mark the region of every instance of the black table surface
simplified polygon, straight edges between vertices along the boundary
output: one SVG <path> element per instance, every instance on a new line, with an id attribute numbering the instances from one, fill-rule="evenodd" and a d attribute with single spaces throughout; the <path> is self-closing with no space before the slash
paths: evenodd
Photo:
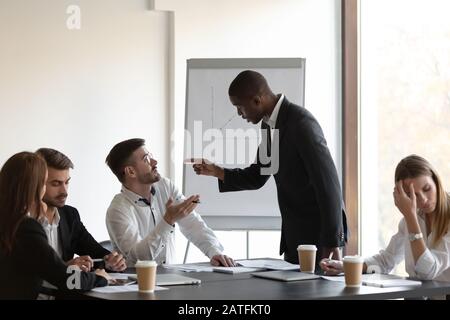
<path id="1" fill-rule="evenodd" d="M 369 286 L 362 286 L 358 288 L 348 288 L 341 282 L 330 281 L 322 279 L 307 280 L 287 282 L 258 278 L 253 276 L 249 273 L 229 274 L 214 272 L 184 272 L 158 267 L 158 273 L 176 273 L 202 280 L 201 284 L 195 285 L 186 285 L 168 286 L 169 290 L 159 290 L 152 293 L 129 292 L 117 293 L 102 293 L 90 291 L 82 294 L 86 298 L 114 300 L 306 300 L 323 299 L 342 300 L 358 300 L 412 298 L 424 296 L 441 296 L 450 294 L 450 282 L 422 281 L 422 286 L 381 288 Z M 126 273 L 134 273 L 134 269 L 128 269 Z"/>

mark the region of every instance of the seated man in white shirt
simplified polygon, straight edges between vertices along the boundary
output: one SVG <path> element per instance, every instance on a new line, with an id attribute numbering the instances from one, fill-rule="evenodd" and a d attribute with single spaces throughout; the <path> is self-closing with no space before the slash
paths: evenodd
<path id="1" fill-rule="evenodd" d="M 209 258 L 212 265 L 235 266 L 233 259 L 223 254 L 223 248 L 213 232 L 194 210 L 199 200 L 199 195 L 190 196 L 187 200 L 178 190 L 169 179 L 161 177 L 157 169 L 157 162 L 145 147 L 145 139 L 130 139 L 116 144 L 111 150 L 106 159 L 106 163 L 122 184 L 121 192 L 114 197 L 107 211 L 106 223 L 113 247 L 125 255 L 130 266 L 138 260 L 154 260 L 159 264 L 170 264 L 175 262 L 175 221 L 179 225 L 181 232 Z"/>

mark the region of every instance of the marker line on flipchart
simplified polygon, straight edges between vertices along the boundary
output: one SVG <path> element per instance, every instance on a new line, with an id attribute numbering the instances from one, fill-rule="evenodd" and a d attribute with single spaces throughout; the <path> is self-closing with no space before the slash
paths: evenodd
<path id="1" fill-rule="evenodd" d="M 235 114 L 219 129 L 221 130 L 230 122 L 235 118 L 237 114 Z"/>

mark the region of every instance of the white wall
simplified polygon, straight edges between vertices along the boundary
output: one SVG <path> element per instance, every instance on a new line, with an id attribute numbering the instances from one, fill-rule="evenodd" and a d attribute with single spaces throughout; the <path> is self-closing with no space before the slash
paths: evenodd
<path id="1" fill-rule="evenodd" d="M 68 203 L 79 208 L 82 220 L 97 240 L 108 239 L 104 220 L 106 210 L 114 194 L 120 190 L 120 185 L 104 162 L 106 155 L 115 143 L 131 137 L 141 137 L 147 139 L 149 147 L 159 160 L 160 171 L 166 175 L 168 166 L 168 66 L 167 13 L 148 11 L 146 0 L 79 0 L 75 1 L 51 0 L 0 0 L 0 165 L 14 153 L 24 150 L 33 151 L 42 146 L 57 148 L 67 154 L 75 164 Z M 81 30 L 68 30 L 66 26 L 67 8 L 70 4 L 79 5 L 81 10 Z"/>

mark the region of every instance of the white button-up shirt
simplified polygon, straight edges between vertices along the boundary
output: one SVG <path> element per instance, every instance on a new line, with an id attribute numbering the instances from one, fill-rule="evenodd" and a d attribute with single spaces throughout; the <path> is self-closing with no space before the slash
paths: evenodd
<path id="1" fill-rule="evenodd" d="M 62 258 L 62 252 L 58 237 L 58 228 L 60 220 L 60 216 L 58 211 L 56 208 L 54 218 L 51 224 L 49 222 L 46 216 L 42 216 L 42 217 L 38 219 L 43 228 L 47 236 L 48 242 L 51 247 L 56 251 L 60 258 L 61 256 Z"/>
<path id="2" fill-rule="evenodd" d="M 284 95 L 282 93 L 281 95 L 270 116 L 271 117 L 264 117 L 263 120 L 265 122 L 269 125 L 272 130 L 275 129 L 277 119 L 280 107 L 284 99 Z"/>
<path id="3" fill-rule="evenodd" d="M 114 197 L 107 211 L 106 218 L 106 224 L 114 249 L 122 253 L 126 258 L 129 266 L 133 266 L 137 260 L 155 260 L 158 264 L 175 263 L 175 226 L 167 223 L 163 217 L 166 211 L 166 204 L 170 196 L 176 203 L 186 198 L 178 190 L 169 179 L 163 178 L 152 185 L 152 192 L 151 201 L 149 205 L 144 202 L 141 196 L 129 190 L 123 186 L 121 192 Z M 194 210 L 191 214 L 177 221 L 182 233 L 207 256 L 210 258 L 218 254 L 222 254 L 223 248 L 213 232 Z"/>
<path id="4" fill-rule="evenodd" d="M 60 220 L 60 216 L 58 211 L 56 208 L 54 218 L 51 224 L 49 222 L 46 216 L 44 215 L 38 219 L 39 222 L 42 226 L 47 236 L 48 242 L 51 247 L 55 250 L 58 255 L 62 258 L 62 251 L 58 236 L 58 228 Z M 56 297 L 40 293 L 39 293 L 37 300 L 54 300 Z M 56 289 L 56 287 L 44 280 L 42 286 L 47 288 Z"/>
<path id="5" fill-rule="evenodd" d="M 422 217 L 418 216 L 419 225 L 427 248 L 415 264 L 412 253 L 411 246 L 409 239 L 409 234 L 404 217 L 399 224 L 398 231 L 391 239 L 386 249 L 371 257 L 364 260 L 368 267 L 373 266 L 382 273 L 388 273 L 400 262 L 405 259 L 406 272 L 412 277 L 427 280 L 450 281 L 450 232 L 447 233 L 435 248 L 430 249 L 433 233 L 427 236 L 426 223 Z"/>

